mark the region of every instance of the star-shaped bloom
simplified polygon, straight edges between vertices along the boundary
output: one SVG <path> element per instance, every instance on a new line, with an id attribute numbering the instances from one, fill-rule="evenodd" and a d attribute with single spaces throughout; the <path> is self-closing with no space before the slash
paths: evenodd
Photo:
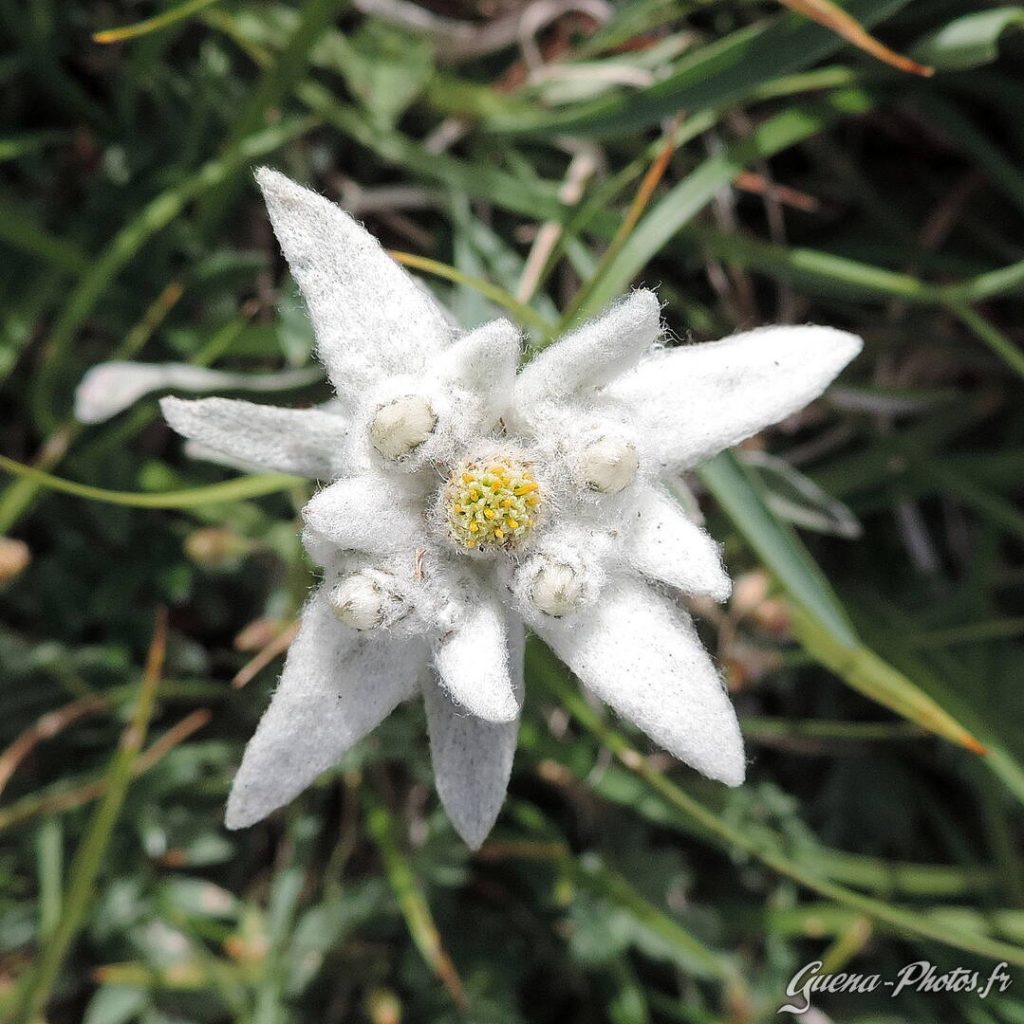
<path id="1" fill-rule="evenodd" d="M 745 758 L 738 723 L 718 672 L 672 592 L 726 599 L 731 588 L 716 543 L 686 516 L 666 490 L 665 482 L 813 401 L 861 348 L 860 338 L 824 327 L 771 327 L 705 345 L 663 348 L 659 301 L 651 291 L 637 291 L 546 349 L 517 373 L 521 336 L 506 319 L 463 333 L 426 289 L 389 258 L 372 236 L 334 204 L 267 169 L 257 174 L 279 242 L 309 307 L 321 359 L 338 396 L 332 406 L 303 412 L 222 399 L 164 400 L 165 416 L 180 433 L 232 459 L 330 481 L 303 509 L 306 545 L 324 578 L 306 606 L 274 697 L 246 751 L 228 802 L 227 825 L 249 826 L 293 798 L 405 700 L 423 694 L 439 796 L 458 832 L 475 849 L 489 832 L 503 803 L 514 752 L 522 696 L 525 629 L 538 633 L 590 691 L 663 748 L 708 776 L 735 787 L 744 780 Z"/>

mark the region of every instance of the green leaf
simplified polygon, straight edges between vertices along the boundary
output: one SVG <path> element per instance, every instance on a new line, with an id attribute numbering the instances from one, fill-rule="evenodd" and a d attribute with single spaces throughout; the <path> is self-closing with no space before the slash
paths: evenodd
<path id="1" fill-rule="evenodd" d="M 1024 27 L 1024 6 L 1005 6 L 965 14 L 925 37 L 914 46 L 911 53 L 914 58 L 932 65 L 937 71 L 963 71 L 991 63 L 998 58 L 1001 37 L 1010 29 Z"/>
<path id="2" fill-rule="evenodd" d="M 301 483 L 300 478 L 277 474 L 245 476 L 203 487 L 156 493 L 114 491 L 78 483 L 48 474 L 0 455 L 0 470 L 34 481 L 43 486 L 89 500 L 136 508 L 184 508 L 237 501 L 282 491 Z"/>
<path id="3" fill-rule="evenodd" d="M 860 114 L 871 108 L 872 102 L 866 94 L 857 90 L 844 90 L 821 103 L 792 109 L 776 116 L 756 128 L 751 136 L 705 161 L 665 195 L 650 209 L 612 259 L 604 264 L 600 273 L 588 282 L 566 316 L 562 328 L 596 313 L 624 291 L 652 258 L 713 199 L 716 193 L 748 165 L 785 149 L 821 132 L 824 127 L 843 114 Z"/>
<path id="4" fill-rule="evenodd" d="M 838 675 L 852 688 L 934 733 L 976 752 L 985 750 L 975 737 L 912 681 L 863 645 L 838 597 L 795 534 L 773 515 L 754 477 L 730 454 L 725 452 L 699 469 L 701 478 L 769 570 L 774 574 L 791 600 L 794 630 L 807 652 Z"/>
<path id="5" fill-rule="evenodd" d="M 83 1024 L 125 1024 L 136 1019 L 150 1002 L 148 990 L 142 987 L 105 985 L 99 988 L 90 1000 L 83 1019 Z"/>
<path id="6" fill-rule="evenodd" d="M 698 474 L 739 531 L 778 580 L 791 599 L 803 607 L 814 610 L 817 619 L 840 643 L 851 647 L 857 644 L 856 632 L 844 608 L 822 572 L 792 530 L 782 524 L 768 507 L 754 478 L 730 453 L 724 453 L 700 467 Z"/>
<path id="7" fill-rule="evenodd" d="M 377 125 L 384 128 L 392 127 L 409 106 L 420 96 L 433 74 L 433 47 L 423 36 L 409 33 L 378 21 L 368 20 L 353 36 L 331 35 L 328 45 L 337 51 L 338 63 L 349 87 L 360 100 Z"/>
<path id="8" fill-rule="evenodd" d="M 794 15 L 785 15 L 765 26 L 751 25 L 696 50 L 678 63 L 675 72 L 645 90 L 619 94 L 553 114 L 540 110 L 530 119 L 518 110 L 489 119 L 485 126 L 491 131 L 510 134 L 550 134 L 558 132 L 630 133 L 684 110 L 691 116 L 703 110 L 737 102 L 764 85 L 767 80 L 802 70 L 840 50 L 845 43 L 824 27 Z M 846 11 L 867 29 L 904 7 L 908 0 L 854 0 Z"/>
<path id="9" fill-rule="evenodd" d="M 930 940 L 999 960 L 1024 966 L 1024 948 L 991 937 L 972 926 L 959 923 L 953 927 L 930 920 L 916 911 L 863 895 L 828 880 L 823 874 L 798 862 L 786 851 L 765 845 L 760 835 L 738 827 L 677 785 L 630 746 L 626 738 L 589 705 L 552 654 L 536 641 L 527 646 L 527 666 L 530 680 L 546 689 L 561 702 L 578 722 L 612 752 L 621 763 L 645 783 L 651 801 L 665 805 L 664 813 L 682 820 L 701 837 L 734 855 L 741 853 L 751 856 L 775 872 L 829 899 L 862 913 L 903 935 Z"/>
<path id="10" fill-rule="evenodd" d="M 187 0 L 178 6 L 143 21 L 94 33 L 93 41 L 102 44 L 112 44 L 139 37 L 160 30 L 189 18 L 219 0 Z"/>

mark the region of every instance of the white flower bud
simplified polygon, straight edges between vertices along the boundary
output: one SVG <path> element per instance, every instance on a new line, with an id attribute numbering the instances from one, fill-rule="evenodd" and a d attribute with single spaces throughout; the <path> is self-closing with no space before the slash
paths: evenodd
<path id="1" fill-rule="evenodd" d="M 374 629 L 384 624 L 386 620 L 393 619 L 401 604 L 401 599 L 364 571 L 341 580 L 330 592 L 330 602 L 335 615 L 342 623 L 360 631 Z"/>
<path id="2" fill-rule="evenodd" d="M 606 494 L 614 494 L 620 492 L 635 479 L 639 461 L 636 448 L 632 443 L 612 438 L 603 438 L 587 446 L 580 460 L 580 475 L 587 488 Z"/>
<path id="3" fill-rule="evenodd" d="M 535 575 L 529 593 L 532 603 L 541 611 L 554 617 L 562 617 L 574 611 L 580 603 L 583 593 L 583 581 L 580 573 L 573 567 L 563 562 L 548 561 Z"/>
<path id="4" fill-rule="evenodd" d="M 437 421 L 437 417 L 427 399 L 419 394 L 396 399 L 377 410 L 370 424 L 369 432 L 372 445 L 383 458 L 394 461 L 404 458 L 425 442 L 433 431 Z"/>

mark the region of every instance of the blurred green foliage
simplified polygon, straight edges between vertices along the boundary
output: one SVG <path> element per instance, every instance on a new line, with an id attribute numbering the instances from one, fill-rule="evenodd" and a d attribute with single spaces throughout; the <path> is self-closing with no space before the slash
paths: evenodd
<path id="1" fill-rule="evenodd" d="M 775 1020 L 791 975 L 806 963 L 889 977 L 914 959 L 988 972 L 1005 959 L 1015 982 L 1006 992 L 822 995 L 828 1020 L 996 1023 L 1024 1021 L 1024 694 L 1024 517 L 1017 503 L 1024 474 L 1024 110 L 1019 6 L 970 8 L 944 0 L 853 0 L 846 9 L 887 43 L 938 69 L 930 80 L 904 76 L 854 51 L 820 26 L 764 3 L 724 0 L 567 4 L 194 0 L 174 5 L 0 0 L 0 444 L 8 473 L 0 479 L 0 1019 L 98 1024 L 209 1022 L 747 1022 Z M 867 350 L 826 401 L 691 480 L 739 585 L 730 608 L 705 610 L 706 636 L 732 682 L 752 756 L 749 784 L 729 793 L 663 757 L 586 702 L 543 648 L 531 649 L 526 712 L 508 806 L 487 846 L 468 856 L 433 796 L 422 712 L 410 705 L 288 809 L 240 835 L 224 831 L 220 816 L 234 767 L 274 684 L 280 657 L 251 662 L 286 629 L 311 584 L 294 523 L 305 484 L 246 479 L 208 493 L 228 472 L 185 458 L 148 398 L 109 422 L 86 427 L 72 418 L 74 388 L 89 367 L 114 357 L 261 371 L 308 364 L 312 337 L 250 180 L 256 163 L 270 162 L 346 203 L 391 246 L 445 265 L 427 281 L 470 327 L 505 303 L 542 342 L 564 312 L 585 315 L 639 279 L 658 287 L 677 335 L 705 339 L 771 320 L 827 322 L 865 335 Z M 642 179 L 668 141 L 675 149 L 649 205 L 618 235 Z M 170 609 L 166 659 L 160 679 L 144 673 L 158 607 Z M 61 492 L 23 465 L 126 497 Z M 272 397 L 307 404 L 326 393 L 318 384 Z M 988 748 L 983 758 L 927 731 Z"/>

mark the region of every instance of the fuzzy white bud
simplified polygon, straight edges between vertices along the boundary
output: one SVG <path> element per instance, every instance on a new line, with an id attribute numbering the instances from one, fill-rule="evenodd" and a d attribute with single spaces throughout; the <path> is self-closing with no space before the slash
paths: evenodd
<path id="1" fill-rule="evenodd" d="M 592 490 L 607 494 L 619 493 L 635 479 L 639 461 L 636 448 L 632 443 L 612 438 L 603 438 L 591 444 L 584 450 L 580 462 L 580 476 L 585 485 Z"/>
<path id="2" fill-rule="evenodd" d="M 437 423 L 437 417 L 428 400 L 424 396 L 414 395 L 396 399 L 378 409 L 371 422 L 369 429 L 371 444 L 383 458 L 394 461 L 405 458 L 428 439 Z"/>
<path id="3" fill-rule="evenodd" d="M 344 624 L 361 631 L 373 629 L 383 625 L 387 619 L 393 618 L 401 602 L 397 595 L 390 592 L 379 582 L 366 573 L 360 572 L 341 580 L 330 592 L 330 601 L 335 616 Z"/>
<path id="4" fill-rule="evenodd" d="M 574 611 L 580 603 L 583 593 L 583 581 L 579 571 L 564 562 L 549 561 L 539 569 L 533 579 L 529 594 L 533 604 L 541 611 L 554 617 L 562 617 Z"/>

